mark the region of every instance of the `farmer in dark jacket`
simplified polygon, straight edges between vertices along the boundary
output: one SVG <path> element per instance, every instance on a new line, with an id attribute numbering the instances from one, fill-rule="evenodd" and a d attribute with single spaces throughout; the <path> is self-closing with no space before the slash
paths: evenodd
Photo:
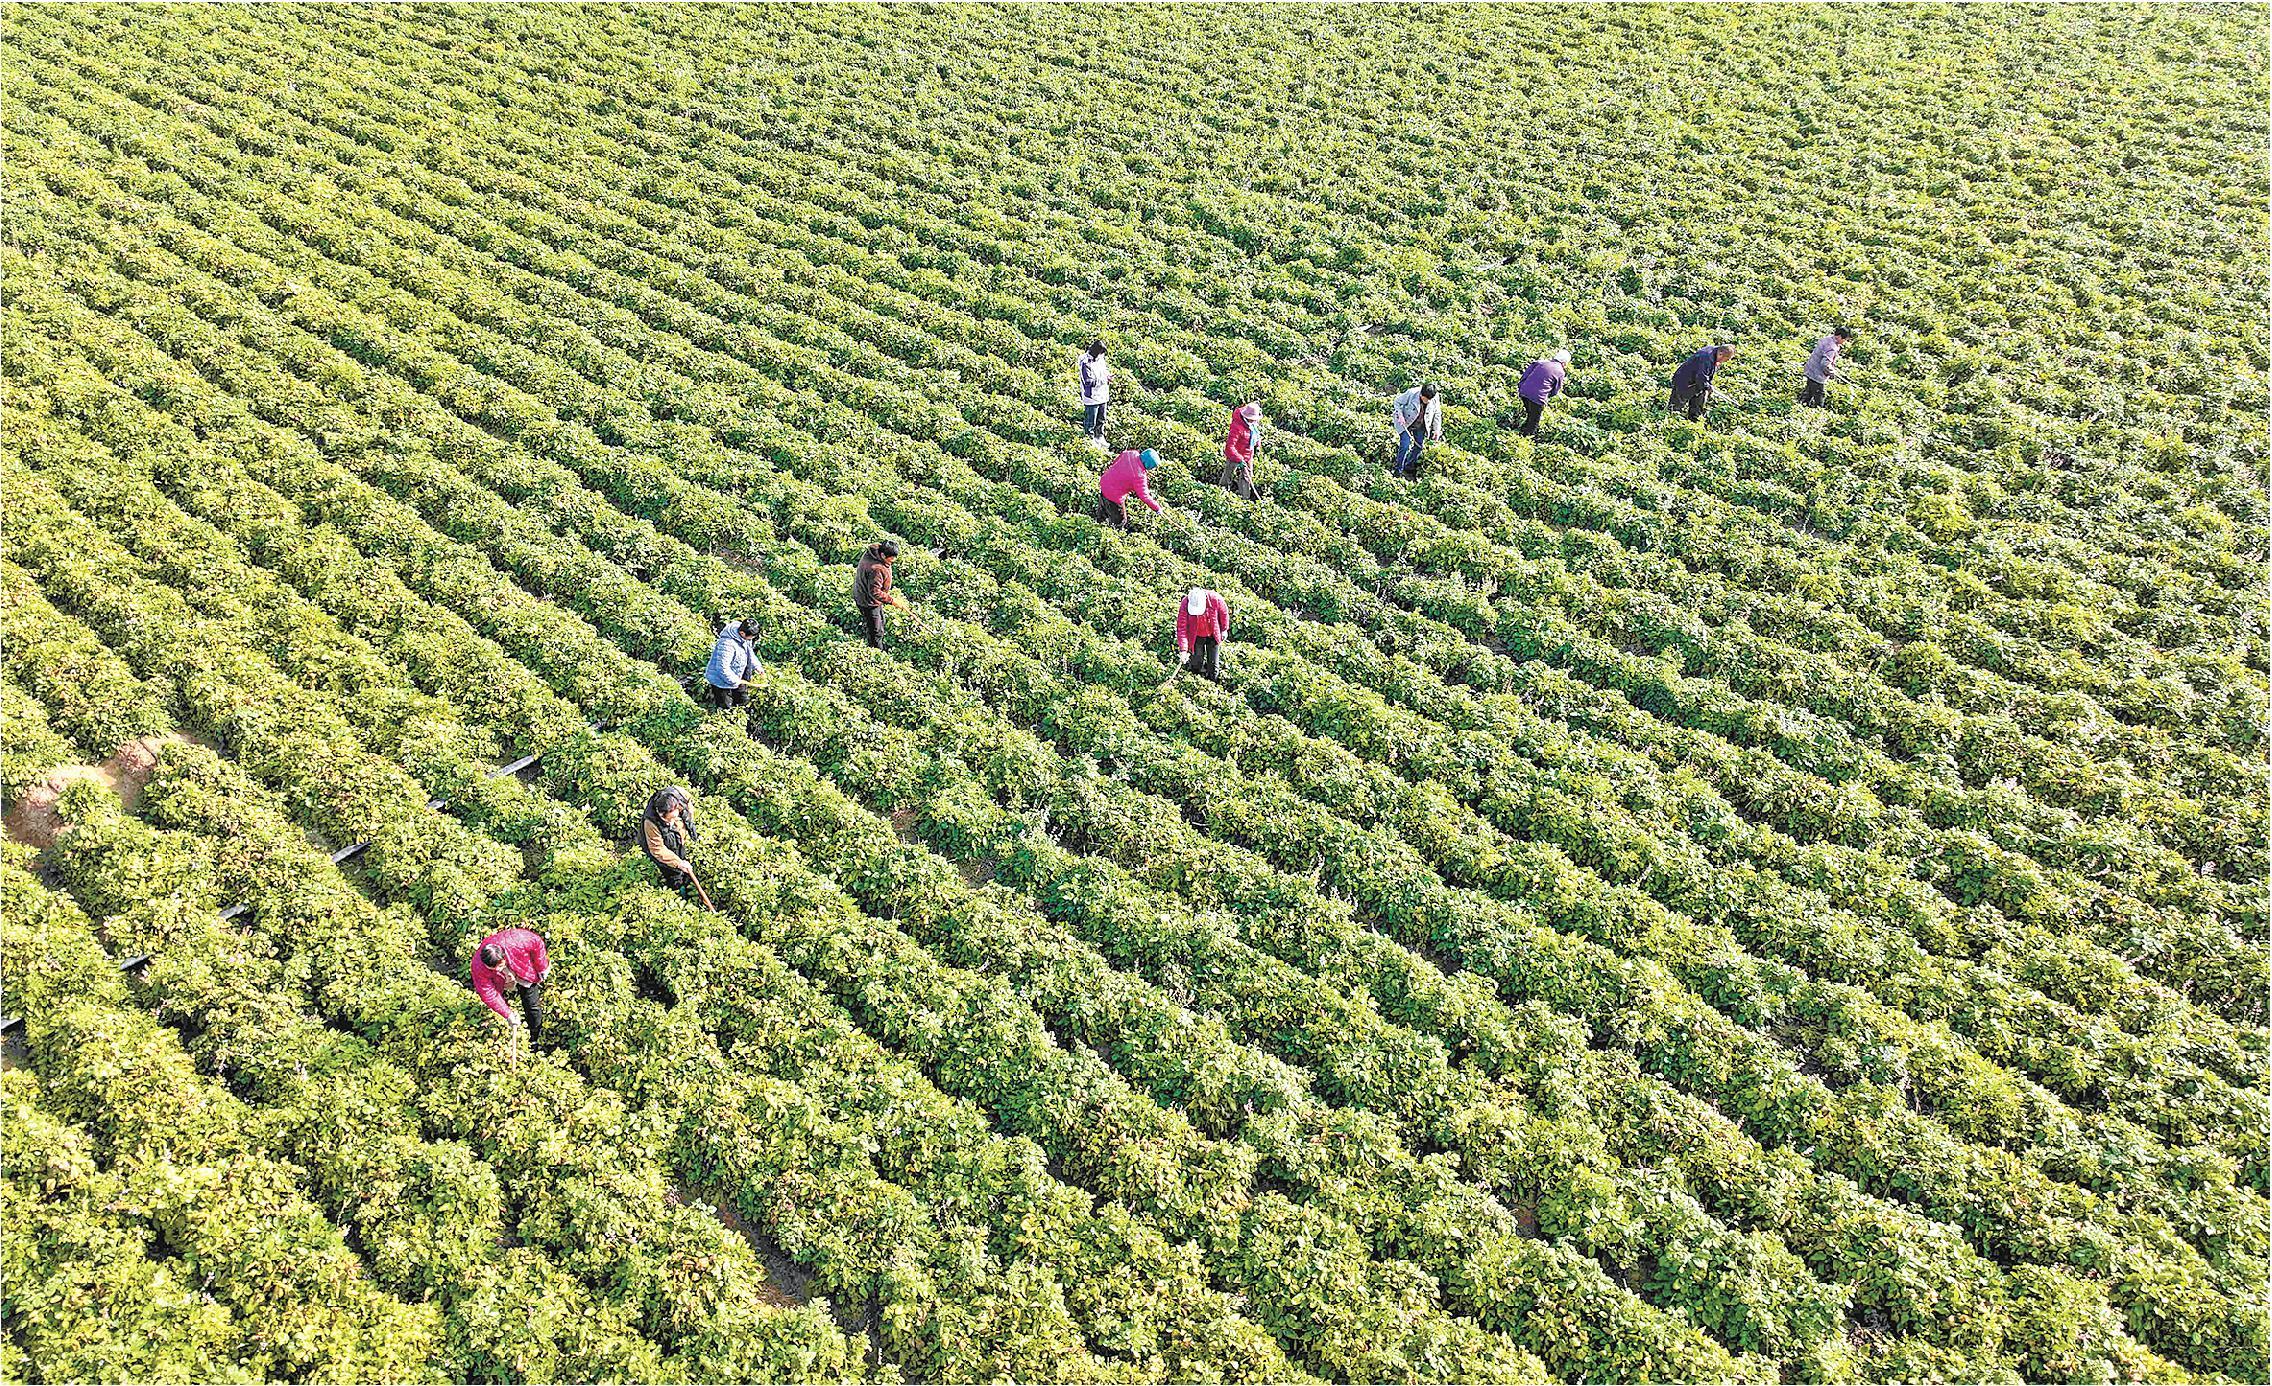
<path id="1" fill-rule="evenodd" d="M 886 629 L 884 609 L 891 606 L 906 607 L 905 599 L 891 588 L 892 565 L 900 553 L 897 544 L 887 540 L 871 545 L 858 562 L 853 585 L 853 597 L 860 614 L 867 644 L 881 650 Z"/>
<path id="2" fill-rule="evenodd" d="M 1718 366 L 1733 356 L 1735 347 L 1728 344 L 1717 344 L 1700 350 L 1683 361 L 1673 374 L 1669 407 L 1676 412 L 1684 410 L 1691 420 L 1701 420 L 1707 407 Z"/>
<path id="3" fill-rule="evenodd" d="M 683 893 L 695 882 L 691 853 L 697 838 L 689 790 L 676 786 L 656 792 L 648 801 L 638 828 L 639 845 L 660 870 L 664 884 Z"/>

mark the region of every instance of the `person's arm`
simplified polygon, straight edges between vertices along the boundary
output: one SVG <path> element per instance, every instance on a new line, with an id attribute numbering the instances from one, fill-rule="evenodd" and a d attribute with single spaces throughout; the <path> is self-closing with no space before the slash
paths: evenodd
<path id="1" fill-rule="evenodd" d="M 1218 596 L 1211 599 L 1211 603 L 1218 630 L 1218 640 L 1227 638 L 1231 620 L 1227 604 Z"/>
<path id="2" fill-rule="evenodd" d="M 1154 514 L 1162 511 L 1162 504 L 1152 496 L 1149 490 L 1147 476 L 1140 470 L 1135 480 L 1135 493 Z"/>
<path id="3" fill-rule="evenodd" d="M 1189 628 L 1188 604 L 1179 601 L 1175 629 L 1177 650 L 1179 654 L 1188 654 L 1191 647 Z"/>
<path id="4" fill-rule="evenodd" d="M 679 871 L 691 871 L 690 864 L 670 851 L 656 823 L 651 818 L 642 821 L 642 836 L 645 849 L 652 858 L 666 868 Z"/>
<path id="5" fill-rule="evenodd" d="M 1442 411 L 1442 403 L 1440 398 L 1429 403 L 1425 410 L 1428 434 L 1431 441 L 1441 441 Z"/>
<path id="6" fill-rule="evenodd" d="M 471 977 L 473 990 L 482 1003 L 511 1025 L 519 1022 L 506 1004 L 494 975 L 490 970 L 476 963 L 473 968 Z"/>
<path id="7" fill-rule="evenodd" d="M 531 958 L 537 981 L 542 981 L 549 971 L 549 958 L 546 945 L 540 934 L 533 939 Z"/>

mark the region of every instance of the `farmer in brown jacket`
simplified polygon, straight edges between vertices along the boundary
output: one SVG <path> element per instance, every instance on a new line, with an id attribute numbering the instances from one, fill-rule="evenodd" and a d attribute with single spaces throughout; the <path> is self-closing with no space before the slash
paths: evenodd
<path id="1" fill-rule="evenodd" d="M 853 599 L 860 612 L 866 641 L 873 648 L 881 649 L 886 628 L 884 610 L 888 606 L 906 607 L 906 600 L 891 587 L 892 565 L 900 553 L 896 542 L 885 540 L 871 545 L 858 562 L 853 585 Z"/>

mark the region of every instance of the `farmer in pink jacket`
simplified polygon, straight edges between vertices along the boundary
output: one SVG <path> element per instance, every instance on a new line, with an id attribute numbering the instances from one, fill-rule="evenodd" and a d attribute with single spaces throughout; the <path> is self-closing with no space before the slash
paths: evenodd
<path id="1" fill-rule="evenodd" d="M 526 1017 L 532 1043 L 540 1037 L 543 1018 L 541 988 L 550 968 L 544 939 L 533 931 L 518 927 L 501 930 L 485 938 L 477 948 L 471 966 L 471 985 L 482 1002 L 511 1026 L 519 1023 L 506 1002 L 506 988 L 516 989 Z"/>
<path id="2" fill-rule="evenodd" d="M 1219 648 L 1230 626 L 1230 614 L 1221 596 L 1211 589 L 1192 586 L 1179 606 L 1176 621 L 1176 640 L 1178 652 L 1187 667 L 1211 681 L 1219 681 Z"/>
<path id="3" fill-rule="evenodd" d="M 1224 448 L 1225 464 L 1220 483 L 1233 494 L 1243 499 L 1255 499 L 1253 469 L 1261 408 L 1258 402 L 1251 402 L 1232 412 Z"/>
<path id="4" fill-rule="evenodd" d="M 1099 478 L 1100 502 L 1097 517 L 1101 522 L 1124 529 L 1128 527 L 1126 501 L 1131 494 L 1140 500 L 1154 513 L 1160 513 L 1164 507 L 1149 493 L 1146 474 L 1161 464 L 1155 451 L 1148 448 L 1141 451 L 1127 450 L 1118 454 Z"/>

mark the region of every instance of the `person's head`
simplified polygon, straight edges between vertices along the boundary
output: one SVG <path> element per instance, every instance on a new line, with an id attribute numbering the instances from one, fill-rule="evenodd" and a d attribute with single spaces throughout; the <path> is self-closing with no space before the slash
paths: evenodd
<path id="1" fill-rule="evenodd" d="M 650 799 L 647 810 L 648 815 L 660 821 L 670 821 L 680 818 L 691 804 L 691 792 L 682 786 L 673 786 L 656 792 Z"/>
<path id="2" fill-rule="evenodd" d="M 740 635 L 746 639 L 754 639 L 758 632 L 757 624 L 751 620 L 745 619 L 738 622 L 737 629 Z"/>
<path id="3" fill-rule="evenodd" d="M 1436 387 L 1432 384 L 1424 384 L 1420 390 L 1420 398 L 1424 401 L 1434 400 L 1438 393 Z"/>
<path id="4" fill-rule="evenodd" d="M 1735 353 L 1735 347 L 1731 344 L 1715 344 L 1712 349 L 1715 360 L 1723 362 L 1732 358 Z"/>
<path id="5" fill-rule="evenodd" d="M 1159 467 L 1161 459 L 1153 449 L 1145 448 L 1139 455 L 1140 465 L 1147 471 Z"/>
<path id="6" fill-rule="evenodd" d="M 1261 407 L 1257 400 L 1243 405 L 1238 411 L 1239 415 L 1251 424 L 1259 420 L 1262 412 Z"/>
<path id="7" fill-rule="evenodd" d="M 493 969 L 502 967 L 507 956 L 502 946 L 492 943 L 484 943 L 479 950 L 479 959 L 484 966 Z"/>
<path id="8" fill-rule="evenodd" d="M 874 546 L 873 553 L 878 560 L 888 564 L 896 560 L 900 551 L 895 541 L 884 540 L 879 542 Z"/>
<path id="9" fill-rule="evenodd" d="M 1550 359 L 1555 363 L 1567 367 L 1571 361 L 1571 353 L 1566 349 L 1559 349 L 1553 353 Z"/>
<path id="10" fill-rule="evenodd" d="M 1842 343 L 1850 342 L 1853 338 L 1855 332 L 1849 327 L 1842 324 L 1833 328 L 1833 336 Z"/>
<path id="11" fill-rule="evenodd" d="M 1088 346 L 1086 354 L 1092 358 L 1103 358 L 1107 354 L 1104 342 L 1100 338 L 1095 340 Z"/>
<path id="12" fill-rule="evenodd" d="M 1193 616 L 1204 615 L 1207 603 L 1208 590 L 1202 587 L 1195 586 L 1188 589 L 1186 599 L 1186 611 Z"/>

